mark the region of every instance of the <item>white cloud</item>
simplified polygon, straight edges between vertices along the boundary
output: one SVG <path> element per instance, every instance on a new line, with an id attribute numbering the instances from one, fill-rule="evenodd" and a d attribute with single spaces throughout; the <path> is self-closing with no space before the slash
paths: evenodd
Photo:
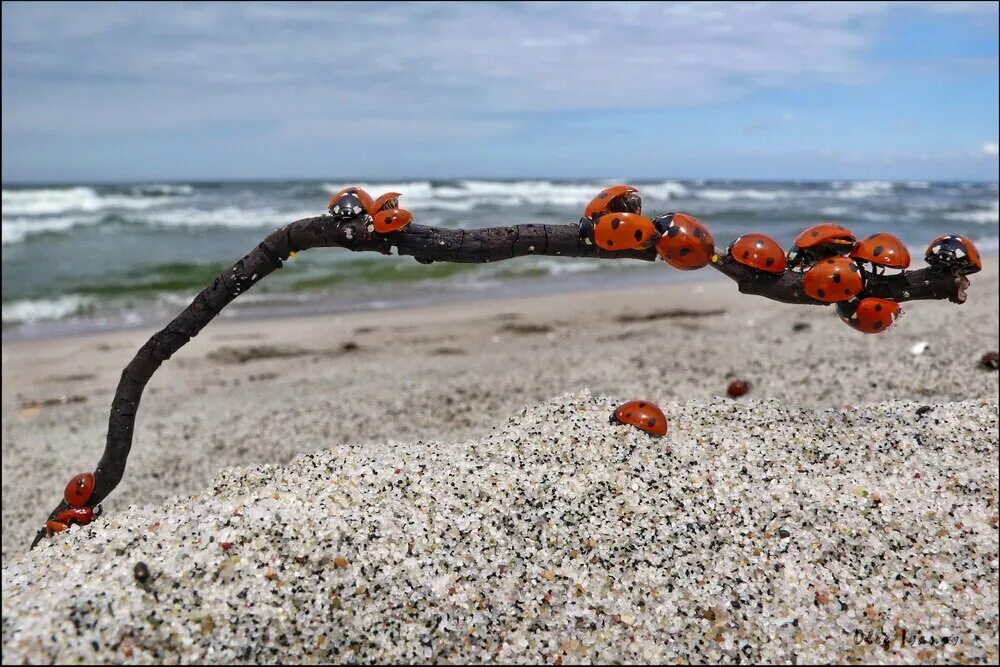
<path id="1" fill-rule="evenodd" d="M 1000 155 L 1000 146 L 995 142 L 987 142 L 982 145 L 981 151 L 984 156 L 993 157 Z"/>

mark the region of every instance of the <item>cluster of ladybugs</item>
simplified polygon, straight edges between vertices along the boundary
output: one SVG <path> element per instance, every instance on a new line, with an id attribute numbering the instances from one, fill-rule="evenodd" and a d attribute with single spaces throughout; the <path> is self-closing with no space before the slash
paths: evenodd
<path id="1" fill-rule="evenodd" d="M 851 231 L 837 224 L 825 223 L 808 228 L 797 237 L 787 256 L 778 243 L 766 235 L 757 233 L 742 235 L 729 244 L 726 253 L 732 260 L 764 274 L 782 275 L 786 270 L 802 272 L 804 293 L 817 301 L 836 304 L 840 318 L 858 331 L 869 334 L 884 332 L 900 314 L 900 305 L 893 300 L 863 295 L 870 278 L 882 275 L 886 269 L 906 270 L 911 259 L 906 246 L 895 236 L 883 232 L 858 240 Z M 685 213 L 668 213 L 650 219 L 641 215 L 641 198 L 636 188 L 628 185 L 616 185 L 600 192 L 588 205 L 580 222 L 580 238 L 605 250 L 616 251 L 656 248 L 658 255 L 670 265 L 682 270 L 701 269 L 716 257 L 713 238 L 705 225 Z M 924 260 L 933 268 L 969 274 L 982 270 L 979 252 L 970 240 L 960 235 L 946 235 L 934 239 L 928 247 Z"/>

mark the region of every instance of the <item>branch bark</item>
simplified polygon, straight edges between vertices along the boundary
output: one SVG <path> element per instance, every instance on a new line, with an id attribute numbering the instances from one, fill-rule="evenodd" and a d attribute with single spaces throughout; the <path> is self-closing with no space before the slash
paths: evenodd
<path id="1" fill-rule="evenodd" d="M 111 407 L 105 451 L 94 472 L 96 485 L 88 505 L 95 508 L 114 490 L 123 476 L 132 443 L 135 421 L 143 391 L 155 371 L 220 313 L 224 307 L 282 265 L 291 253 L 319 247 L 341 247 L 357 252 L 370 251 L 411 256 L 423 264 L 438 261 L 473 263 L 495 262 L 530 255 L 657 260 L 656 249 L 610 252 L 581 240 L 578 225 L 550 225 L 526 224 L 469 230 L 439 228 L 413 224 L 397 232 L 379 235 L 368 231 L 364 217 L 343 224 L 325 215 L 296 221 L 272 232 L 252 251 L 226 269 L 164 328 L 152 336 L 139 350 L 122 373 Z M 866 289 L 866 295 L 892 299 L 898 302 L 922 299 L 944 299 L 963 304 L 968 281 L 965 276 L 929 269 L 873 278 Z M 824 305 L 803 293 L 801 273 L 763 274 L 740 264 L 717 252 L 710 265 L 737 283 L 740 292 L 791 304 Z M 50 520 L 69 506 L 63 500 L 49 515 Z M 31 544 L 32 549 L 47 533 L 42 527 Z"/>

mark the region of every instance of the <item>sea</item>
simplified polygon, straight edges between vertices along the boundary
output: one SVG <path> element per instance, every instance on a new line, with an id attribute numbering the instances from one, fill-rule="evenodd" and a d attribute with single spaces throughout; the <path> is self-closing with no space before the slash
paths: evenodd
<path id="1" fill-rule="evenodd" d="M 606 180 L 416 180 L 401 182 L 280 181 L 25 185 L 2 185 L 2 319 L 4 340 L 165 324 L 224 268 L 257 245 L 269 231 L 295 220 L 324 213 L 328 196 L 347 185 L 360 185 L 375 195 L 388 191 L 402 192 L 401 205 L 413 212 L 417 223 L 454 228 L 473 228 L 521 223 L 576 223 L 589 199 L 609 183 L 629 182 L 640 188 L 644 214 L 683 210 L 706 222 L 720 248 L 742 233 L 763 231 L 787 248 L 800 230 L 818 222 L 835 220 L 861 236 L 884 230 L 901 237 L 919 263 L 928 242 L 941 233 L 960 233 L 972 238 L 984 255 L 998 252 L 998 183 L 905 181 L 737 181 L 668 179 L 648 181 Z M 690 280 L 699 272 L 679 272 L 662 263 L 543 257 L 528 257 L 484 265 L 437 263 L 423 266 L 411 258 L 315 248 L 299 254 L 224 311 L 226 317 L 261 317 L 395 307 L 401 305 L 561 291 L 632 282 Z"/>

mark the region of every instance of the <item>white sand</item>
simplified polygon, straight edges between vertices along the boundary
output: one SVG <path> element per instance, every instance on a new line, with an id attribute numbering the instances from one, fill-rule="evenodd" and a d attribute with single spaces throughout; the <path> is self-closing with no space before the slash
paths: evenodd
<path id="1" fill-rule="evenodd" d="M 994 263 L 973 284 L 969 304 L 913 303 L 895 331 L 867 338 L 842 325 L 830 309 L 786 306 L 738 294 L 731 283 L 670 286 L 299 320 L 215 323 L 155 376 L 144 400 L 126 480 L 105 504 L 105 517 L 24 555 L 24 546 L 72 473 L 92 468 L 102 449 L 107 410 L 117 375 L 148 332 L 3 345 L 3 660 L 258 661 L 727 661 L 996 661 L 998 654 L 998 374 L 975 367 L 981 353 L 998 348 L 997 273 Z M 616 403 L 639 397 L 660 402 L 672 426 L 660 441 L 606 420 Z M 672 308 L 725 309 L 724 315 L 621 323 L 618 316 Z M 855 645 L 857 631 L 894 636 L 898 627 L 936 644 Z M 250 345 L 301 356 L 244 361 L 228 349 Z M 753 391 L 739 402 L 721 398 L 730 375 L 750 380 Z M 146 591 L 135 582 L 131 567 L 141 559 L 155 575 Z M 65 393 L 86 401 L 48 407 L 21 406 Z M 910 352 L 922 340 L 931 343 L 920 356 Z"/>

